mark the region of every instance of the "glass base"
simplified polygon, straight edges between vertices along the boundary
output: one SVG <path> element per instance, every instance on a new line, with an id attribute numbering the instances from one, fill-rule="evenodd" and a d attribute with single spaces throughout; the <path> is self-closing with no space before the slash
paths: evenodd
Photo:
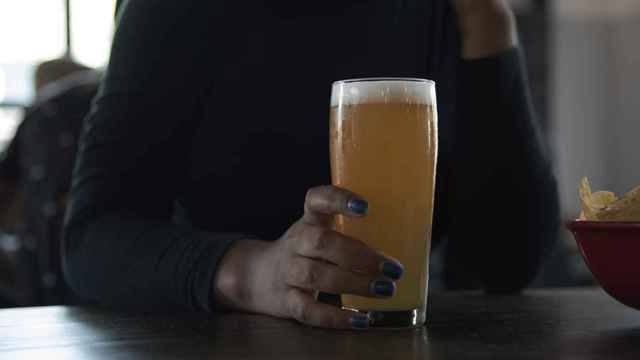
<path id="1" fill-rule="evenodd" d="M 370 329 L 391 330 L 402 330 L 419 328 L 424 325 L 426 318 L 425 310 L 417 309 L 397 311 L 359 310 L 347 307 L 343 307 L 343 309 L 357 312 L 368 316 Z"/>

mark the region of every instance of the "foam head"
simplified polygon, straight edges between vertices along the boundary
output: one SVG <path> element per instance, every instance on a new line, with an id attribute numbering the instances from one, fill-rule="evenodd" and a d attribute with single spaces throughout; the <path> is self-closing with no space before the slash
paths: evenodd
<path id="1" fill-rule="evenodd" d="M 358 79 L 337 81 L 333 83 L 331 101 L 331 106 L 335 107 L 349 105 L 375 103 L 399 103 L 416 104 L 433 105 L 436 99 L 435 90 L 436 83 L 430 80 L 410 78 L 369 78 L 367 79 Z"/>

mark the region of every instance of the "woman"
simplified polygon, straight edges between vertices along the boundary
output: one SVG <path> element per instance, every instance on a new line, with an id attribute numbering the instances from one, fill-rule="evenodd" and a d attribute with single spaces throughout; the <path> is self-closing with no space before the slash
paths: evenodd
<path id="1" fill-rule="evenodd" d="M 75 174 L 64 245 L 66 275 L 72 287 L 82 296 L 108 305 L 144 308 L 172 307 L 207 310 L 223 307 L 295 319 L 316 326 L 338 328 L 367 328 L 368 322 L 360 316 L 314 300 L 314 291 L 380 296 L 392 296 L 395 280 L 402 276 L 402 265 L 327 227 L 331 215 L 365 216 L 368 203 L 345 189 L 316 185 L 329 183 L 328 142 L 328 102 L 331 82 L 338 79 L 383 76 L 431 78 L 439 84 L 440 148 L 433 241 L 448 237 L 446 275 L 452 287 L 478 284 L 491 291 L 515 291 L 525 286 L 535 273 L 555 233 L 557 210 L 554 178 L 543 152 L 530 106 L 518 49 L 514 20 L 506 0 L 366 0 L 310 2 L 259 1 L 194 1 L 182 4 L 164 1 L 125 1 L 121 8 L 108 71 L 86 126 Z"/>

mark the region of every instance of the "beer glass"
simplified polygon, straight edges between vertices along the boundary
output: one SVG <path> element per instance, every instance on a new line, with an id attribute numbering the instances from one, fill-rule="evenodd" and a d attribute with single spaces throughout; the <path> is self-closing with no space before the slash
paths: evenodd
<path id="1" fill-rule="evenodd" d="M 435 82 L 429 80 L 406 78 L 371 78 L 337 81 L 332 86 L 330 124 L 332 183 L 361 195 L 370 202 L 366 218 L 335 217 L 335 230 L 365 242 L 370 246 L 399 260 L 406 267 L 403 277 L 398 281 L 394 296 L 387 299 L 378 299 L 349 295 L 342 295 L 342 307 L 368 314 L 371 327 L 390 328 L 409 328 L 423 325 L 426 319 L 429 258 L 438 142 Z"/>

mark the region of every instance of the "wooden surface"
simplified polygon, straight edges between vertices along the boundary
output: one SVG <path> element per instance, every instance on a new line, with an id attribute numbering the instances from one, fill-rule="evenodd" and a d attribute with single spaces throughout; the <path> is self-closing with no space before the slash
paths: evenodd
<path id="1" fill-rule="evenodd" d="M 201 314 L 159 316 L 124 314 L 92 308 L 50 307 L 0 310 L 0 359 L 297 359 L 603 359 L 640 359 L 640 313 L 616 302 L 597 289 L 563 289 L 559 290 L 529 291 L 519 296 L 486 296 L 479 293 L 453 293 L 431 294 L 429 301 L 430 318 L 427 328 L 413 331 L 377 332 L 344 332 L 310 328 L 288 321 L 258 315 L 228 314 L 208 316 Z"/>

